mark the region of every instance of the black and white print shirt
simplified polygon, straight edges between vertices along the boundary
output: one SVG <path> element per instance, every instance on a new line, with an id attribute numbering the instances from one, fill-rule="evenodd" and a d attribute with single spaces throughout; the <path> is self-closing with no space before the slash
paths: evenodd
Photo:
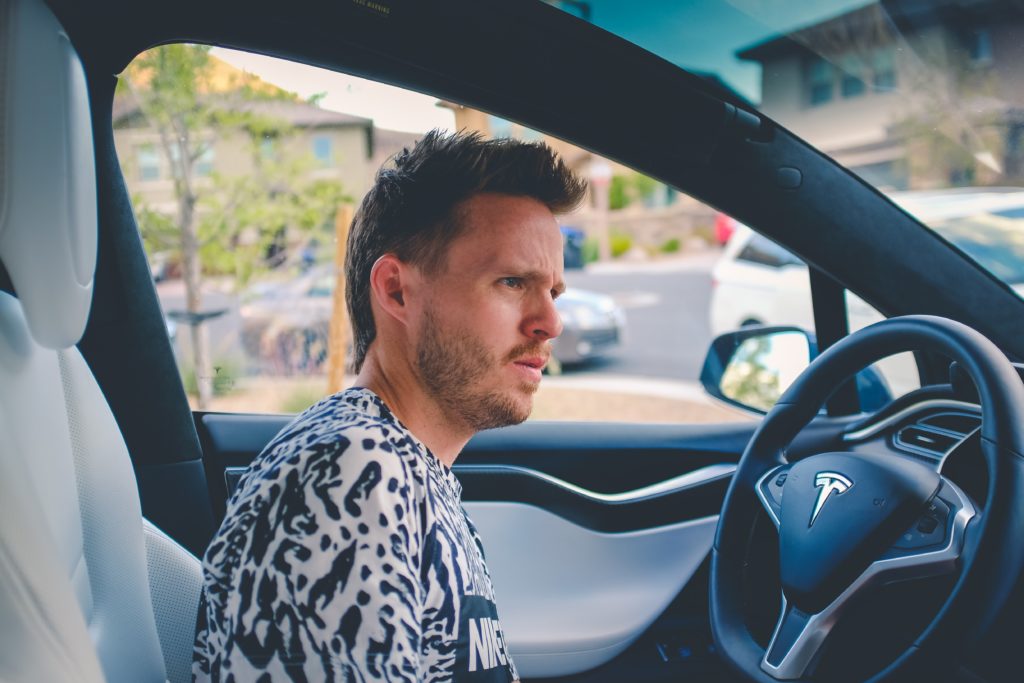
<path id="1" fill-rule="evenodd" d="M 203 558 L 204 585 L 197 626 L 192 676 L 197 681 L 512 681 L 519 677 L 504 645 L 480 538 L 461 505 L 461 485 L 451 472 L 395 418 L 384 403 L 370 390 L 355 387 L 318 402 L 283 429 L 252 464 L 229 502 L 227 516 Z"/>

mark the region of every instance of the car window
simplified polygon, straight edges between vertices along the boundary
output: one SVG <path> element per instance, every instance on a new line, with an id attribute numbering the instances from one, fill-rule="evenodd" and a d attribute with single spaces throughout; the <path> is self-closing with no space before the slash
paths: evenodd
<path id="1" fill-rule="evenodd" d="M 751 324 L 796 325 L 814 332 L 806 270 L 798 257 L 696 200 L 633 170 L 508 120 L 425 95 L 277 59 L 197 45 L 169 45 L 142 53 L 120 77 L 114 107 L 114 137 L 187 392 L 196 409 L 248 412 L 296 412 L 351 382 L 347 315 L 338 286 L 343 245 L 352 214 L 381 164 L 432 128 L 476 130 L 484 135 L 547 141 L 590 186 L 589 197 L 575 213 L 560 217 L 568 291 L 556 303 L 565 330 L 553 343 L 553 362 L 538 394 L 532 419 L 673 422 L 722 422 L 750 419 L 750 415 L 710 400 L 698 380 L 712 338 Z"/>

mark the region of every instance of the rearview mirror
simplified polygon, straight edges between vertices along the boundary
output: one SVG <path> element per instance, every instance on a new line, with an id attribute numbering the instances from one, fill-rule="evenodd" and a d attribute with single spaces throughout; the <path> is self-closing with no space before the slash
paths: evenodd
<path id="1" fill-rule="evenodd" d="M 712 342 L 701 373 L 701 381 L 706 391 L 716 398 L 748 410 L 764 413 L 771 409 L 783 393 L 817 354 L 816 342 L 803 330 L 796 327 L 751 327 L 719 336 Z"/>

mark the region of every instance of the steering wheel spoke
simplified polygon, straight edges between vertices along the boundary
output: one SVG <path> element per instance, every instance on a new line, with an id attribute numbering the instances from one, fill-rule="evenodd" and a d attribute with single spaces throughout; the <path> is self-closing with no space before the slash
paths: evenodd
<path id="1" fill-rule="evenodd" d="M 892 581 L 922 578 L 949 573 L 957 567 L 968 523 L 977 513 L 968 496 L 943 476 L 941 488 L 919 518 L 882 556 L 873 562 L 834 600 L 818 613 L 806 613 L 793 606 L 783 593 L 781 613 L 761 663 L 762 670 L 778 680 L 802 679 L 816 658 L 832 629 L 853 597 L 869 586 Z M 759 495 L 769 512 L 772 499 L 766 494 L 769 479 L 780 476 L 781 467 L 768 473 L 758 484 Z"/>
<path id="2" fill-rule="evenodd" d="M 772 468 L 759 479 L 756 486 L 756 492 L 759 499 L 776 528 L 780 527 L 782 495 L 790 466 L 787 464 Z"/>
<path id="3" fill-rule="evenodd" d="M 838 617 L 838 613 L 829 608 L 817 614 L 807 614 L 792 606 L 783 595 L 781 613 L 776 625 L 770 642 L 761 661 L 761 669 L 777 680 L 794 680 L 802 677 L 816 657 Z"/>
<path id="4" fill-rule="evenodd" d="M 864 574 L 873 573 L 888 579 L 922 578 L 944 574 L 956 568 L 960 558 L 968 523 L 977 513 L 969 497 L 957 486 L 943 476 L 941 488 L 925 510 L 888 550 L 866 570 Z"/>

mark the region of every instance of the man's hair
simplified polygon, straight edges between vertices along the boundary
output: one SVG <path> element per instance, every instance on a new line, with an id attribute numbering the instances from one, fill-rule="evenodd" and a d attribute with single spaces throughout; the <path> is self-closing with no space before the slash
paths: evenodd
<path id="1" fill-rule="evenodd" d="M 586 184 L 571 172 L 549 147 L 542 143 L 527 143 L 508 139 L 486 140 L 476 133 L 447 134 L 433 129 L 410 149 L 405 149 L 378 171 L 374 184 L 364 198 L 355 214 L 347 242 L 346 268 L 346 299 L 354 336 L 354 368 L 359 371 L 376 333 L 371 305 L 370 276 L 373 266 L 382 255 L 390 253 L 429 274 L 439 272 L 444 265 L 447 247 L 465 228 L 456 209 L 458 204 L 479 193 L 486 192 L 533 198 L 544 204 L 554 213 L 564 213 L 576 207 L 585 195 Z"/>

